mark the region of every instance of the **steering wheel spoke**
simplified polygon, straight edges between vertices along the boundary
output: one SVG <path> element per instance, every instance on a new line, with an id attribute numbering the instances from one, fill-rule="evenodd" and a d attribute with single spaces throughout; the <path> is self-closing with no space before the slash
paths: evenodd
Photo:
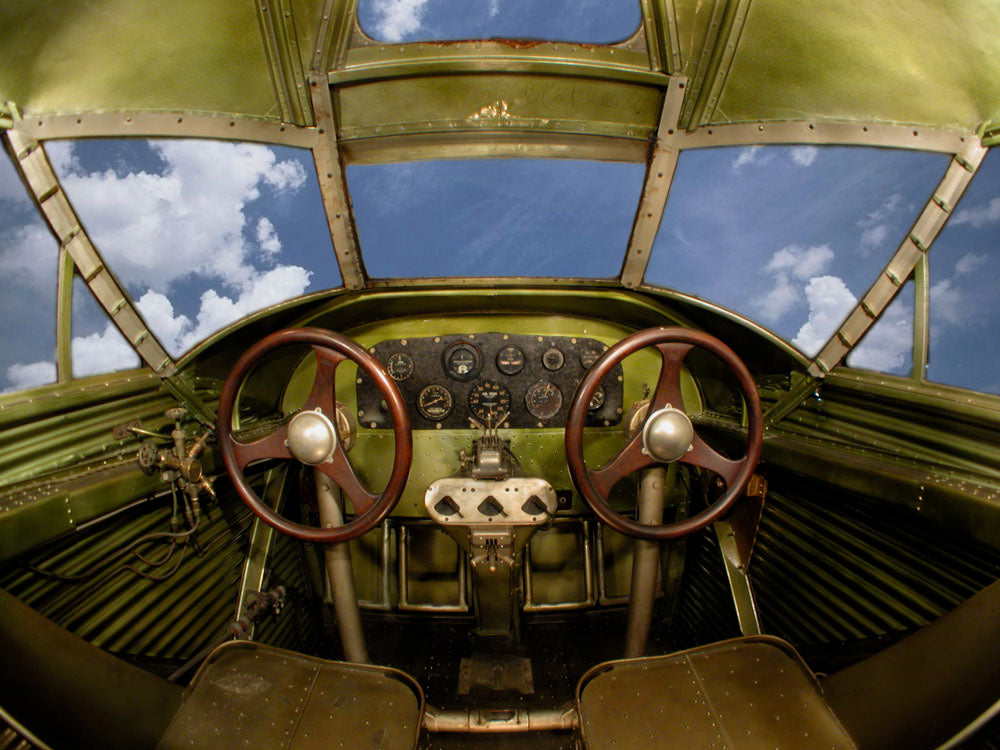
<path id="1" fill-rule="evenodd" d="M 607 496 L 615 485 L 625 476 L 655 463 L 654 459 L 643 453 L 641 435 L 636 435 L 617 456 L 600 469 L 596 470 L 587 469 L 588 475 L 595 488 L 603 495 Z"/>
<path id="2" fill-rule="evenodd" d="M 669 405 L 681 410 L 685 410 L 680 385 L 680 375 L 684 358 L 693 347 L 689 344 L 669 342 L 655 345 L 662 357 L 662 365 L 656 388 L 653 393 L 649 413 L 654 413 Z"/>
<path id="3" fill-rule="evenodd" d="M 268 436 L 249 443 L 239 443 L 230 435 L 229 439 L 235 460 L 236 465 L 241 473 L 249 464 L 266 459 L 292 459 L 293 457 L 287 445 L 287 426 L 283 425 Z"/>
<path id="4" fill-rule="evenodd" d="M 378 500 L 379 496 L 367 490 L 357 476 L 353 468 L 348 461 L 345 452 L 342 447 L 338 445 L 330 461 L 315 467 L 336 483 L 352 502 L 354 509 L 355 515 L 361 515 L 367 512 Z"/>
<path id="5" fill-rule="evenodd" d="M 727 488 L 731 487 L 736 480 L 743 465 L 743 461 L 728 459 L 709 446 L 705 441 L 696 434 L 692 442 L 692 449 L 680 459 L 681 462 L 709 470 L 720 476 L 725 481 Z"/>
<path id="6" fill-rule="evenodd" d="M 302 408 L 303 411 L 319 408 L 331 419 L 335 419 L 335 375 L 338 365 L 349 358 L 337 351 L 313 345 L 312 349 L 315 354 L 317 362 L 316 372 L 311 390 Z"/>

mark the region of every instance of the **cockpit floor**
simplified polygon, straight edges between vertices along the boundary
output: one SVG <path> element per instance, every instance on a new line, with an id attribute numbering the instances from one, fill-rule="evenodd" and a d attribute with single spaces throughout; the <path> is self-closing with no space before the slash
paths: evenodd
<path id="1" fill-rule="evenodd" d="M 366 617 L 365 628 L 370 656 L 374 663 L 395 667 L 413 676 L 423 688 L 428 705 L 445 710 L 484 709 L 554 709 L 573 702 L 577 682 L 588 669 L 601 662 L 622 657 L 625 636 L 625 610 L 612 610 L 581 616 L 555 618 L 551 615 L 524 618 L 520 643 L 474 636 L 470 620 L 400 621 L 394 618 Z M 436 733 L 428 735 L 420 747 L 447 750 L 488 746 L 492 748 L 534 748 L 568 750 L 576 747 L 573 732 L 534 732 L 521 734 L 487 735 Z M 500 681 L 501 689 L 493 689 L 481 683 L 475 684 L 465 693 L 460 692 L 460 671 L 463 658 L 477 656 L 481 659 L 491 654 L 530 659 L 532 692 L 526 694 L 506 680 Z M 648 654 L 666 653 L 673 650 L 667 642 L 653 634 L 650 639 Z"/>

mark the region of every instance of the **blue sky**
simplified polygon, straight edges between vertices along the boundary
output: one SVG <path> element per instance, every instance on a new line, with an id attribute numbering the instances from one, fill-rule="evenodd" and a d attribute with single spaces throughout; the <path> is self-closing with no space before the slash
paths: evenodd
<path id="1" fill-rule="evenodd" d="M 340 283 L 309 154 L 284 148 L 197 141 L 48 143 L 49 155 L 85 225 L 167 348 L 176 356 L 210 332 L 261 306 Z M 808 353 L 814 353 L 876 277 L 932 191 L 949 161 L 941 155 L 853 148 L 755 147 L 683 152 L 646 279 L 723 304 L 767 326 Z M 365 262 L 372 276 L 499 275 L 610 277 L 619 272 L 643 178 L 643 165 L 556 160 L 497 160 L 489 161 L 436 161 L 347 168 Z M 1000 235 L 1000 159 L 991 154 L 932 252 L 932 380 L 999 393 L 998 354 L 991 337 L 1000 316 L 995 293 Z M 5 344 L 0 360 L 0 390 L 52 381 L 56 245 L 5 156 L 0 162 L 0 328 Z M 78 281 L 73 320 L 74 371 L 77 376 L 135 365 L 137 359 Z M 913 298 L 908 286 L 849 360 L 850 365 L 906 374 L 910 368 Z"/>
<path id="2" fill-rule="evenodd" d="M 631 36 L 638 28 L 640 16 L 637 0 L 489 0 L 359 0 L 358 17 L 363 31 L 377 40 L 394 43 L 414 41 L 485 38 L 529 38 L 602 44 L 620 41 Z"/>

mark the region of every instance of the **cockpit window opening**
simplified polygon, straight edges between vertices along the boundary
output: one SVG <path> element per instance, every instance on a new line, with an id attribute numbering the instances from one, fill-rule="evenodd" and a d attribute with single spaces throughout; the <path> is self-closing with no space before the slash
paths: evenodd
<path id="1" fill-rule="evenodd" d="M 71 357 L 73 378 L 138 368 L 141 364 L 139 356 L 108 316 L 82 278 L 78 277 L 73 281 Z"/>
<path id="2" fill-rule="evenodd" d="M 720 304 L 770 329 L 808 356 L 815 356 L 874 281 L 903 238 L 949 164 L 946 154 L 858 147 L 752 146 L 690 150 L 682 152 L 645 278 L 647 284 L 673 288 Z M 886 372 L 903 372 L 912 348 L 912 335 L 885 341 L 884 357 L 876 363 L 868 352 L 868 367 Z M 905 312 L 900 304 L 892 315 Z"/>
<path id="3" fill-rule="evenodd" d="M 56 319 L 59 246 L 39 212 L 5 148 L 0 147 L 0 336 L 4 343 L 0 356 L 0 393 L 21 390 L 56 382 Z"/>
<path id="4" fill-rule="evenodd" d="M 523 39 L 594 44 L 613 44 L 627 40 L 637 32 L 641 18 L 639 3 L 635 0 L 482 0 L 476 3 L 466 0 L 359 0 L 357 16 L 361 29 L 374 40 L 389 43 L 497 38 L 502 39 Z"/>
<path id="5" fill-rule="evenodd" d="M 483 160 L 429 161 L 376 165 L 351 165 L 346 169 L 359 237 L 368 274 L 373 278 L 476 277 L 509 277 L 610 278 L 618 276 L 643 182 L 644 165 L 632 163 L 517 159 L 491 159 Z"/>
<path id="6" fill-rule="evenodd" d="M 173 357 L 179 356 L 206 337 L 250 313 L 310 292 L 342 285 L 331 243 L 311 155 L 308 151 L 286 147 L 201 140 L 130 140 L 49 141 L 46 146 L 56 173 L 95 245 L 134 299 L 149 327 Z M 119 368 L 115 333 L 89 330 L 84 342 L 73 342 L 74 358 L 107 362 L 110 370 Z M 75 375 L 89 370 L 89 365 L 73 366 Z"/>
<path id="7" fill-rule="evenodd" d="M 929 344 L 926 380 L 1000 395 L 1000 349 L 995 342 L 1000 323 L 1000 307 L 997 303 L 997 285 L 1000 278 L 1000 156 L 994 147 L 986 156 L 973 180 L 928 255 L 930 271 Z"/>

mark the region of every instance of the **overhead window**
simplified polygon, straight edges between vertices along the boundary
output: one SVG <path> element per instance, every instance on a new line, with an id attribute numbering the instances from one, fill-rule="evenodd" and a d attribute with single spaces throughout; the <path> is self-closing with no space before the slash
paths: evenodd
<path id="1" fill-rule="evenodd" d="M 55 360 L 58 245 L 29 195 L 5 149 L 0 145 L 0 341 L 0 392 L 19 390 L 55 382 L 57 375 Z"/>
<path id="2" fill-rule="evenodd" d="M 866 292 L 899 245 L 945 171 L 949 157 L 939 154 L 853 147 L 755 146 L 684 151 L 680 160 L 645 278 L 647 283 L 672 288 L 716 303 L 768 328 L 809 356 L 815 356 Z M 890 338 L 869 334 L 865 356 L 859 352 L 847 361 L 852 365 L 901 374 L 909 372 L 913 333 L 903 336 L 904 322 L 894 327 Z M 912 296 L 903 297 L 886 312 L 896 322 L 912 319 Z M 879 342 L 879 352 L 872 351 L 872 342 Z"/>
<path id="3" fill-rule="evenodd" d="M 928 256 L 930 268 L 930 344 L 926 375 L 929 380 L 1000 395 L 1000 347 L 997 343 L 997 332 L 1000 328 L 1000 308 L 997 289 L 1000 278 L 1000 155 L 993 151 L 989 153 L 945 228 L 933 245 Z"/>
<path id="4" fill-rule="evenodd" d="M 347 167 L 347 177 L 367 271 L 372 277 L 512 276 L 590 278 L 614 277 L 619 274 L 643 180 L 642 164 L 553 160 L 502 160 L 438 161 Z"/>
<path id="5" fill-rule="evenodd" d="M 189 140 L 54 141 L 46 146 L 54 167 L 83 224 L 107 263 L 126 287 L 149 326 L 173 357 L 179 356 L 206 337 L 253 312 L 313 291 L 342 285 L 332 248 L 310 153 L 276 146 Z M 73 357 L 106 362 L 109 370 L 121 366 L 109 353 L 119 351 L 110 338 L 88 331 L 85 344 L 74 338 Z M 74 364 L 75 374 L 91 368 Z"/>
<path id="6" fill-rule="evenodd" d="M 496 38 L 507 39 L 532 39 L 600 44 L 615 43 L 631 37 L 639 26 L 640 14 L 638 0 L 417 0 L 359 0 L 358 19 L 364 32 L 373 39 L 389 43 L 420 41 Z"/>

